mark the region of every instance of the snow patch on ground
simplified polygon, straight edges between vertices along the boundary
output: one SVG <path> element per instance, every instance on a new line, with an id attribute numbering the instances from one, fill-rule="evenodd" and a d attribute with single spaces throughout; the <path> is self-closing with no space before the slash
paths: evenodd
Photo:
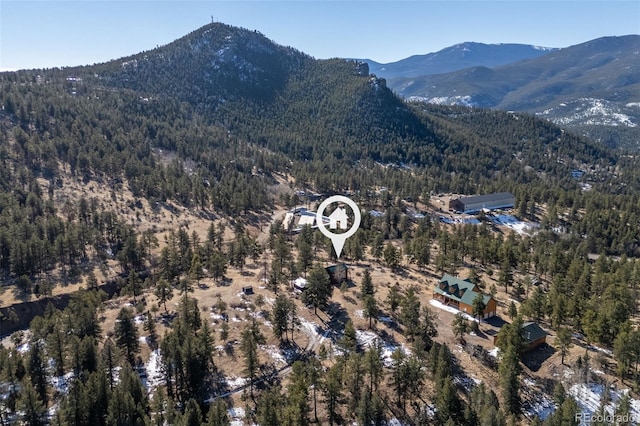
<path id="1" fill-rule="evenodd" d="M 476 385 L 481 383 L 480 379 L 472 378 L 465 376 L 458 375 L 453 377 L 453 383 L 464 388 L 467 393 L 470 393 Z"/>
<path id="2" fill-rule="evenodd" d="M 306 334 L 311 337 L 315 336 L 319 336 L 319 327 L 316 323 L 309 321 L 302 317 L 298 317 L 300 325 L 302 328 L 301 330 Z"/>
<path id="3" fill-rule="evenodd" d="M 471 321 L 478 322 L 478 320 L 470 315 L 460 311 L 457 309 L 451 306 L 446 305 L 437 300 L 433 299 L 429 300 L 429 302 L 432 306 L 439 309 L 444 310 L 453 314 L 456 315 L 459 313 L 462 313 L 463 317 L 468 320 Z"/>
<path id="4" fill-rule="evenodd" d="M 563 125 L 570 124 L 582 124 L 595 125 L 637 127 L 637 123 L 633 122 L 632 118 L 623 112 L 619 106 L 612 102 L 603 99 L 591 98 L 581 98 L 574 101 L 569 104 L 561 104 L 556 107 L 542 111 L 539 115 L 548 116 L 557 124 Z M 626 108 L 634 107 L 638 103 L 627 103 Z"/>
<path id="5" fill-rule="evenodd" d="M 225 316 L 223 315 L 218 314 L 214 313 L 211 313 L 210 316 L 213 320 L 225 320 Z"/>
<path id="6" fill-rule="evenodd" d="M 28 342 L 21 344 L 20 345 L 16 347 L 16 349 L 20 354 L 24 354 L 30 350 L 30 343 Z"/>
<path id="7" fill-rule="evenodd" d="M 497 225 L 506 226 L 513 230 L 519 234 L 529 234 L 538 227 L 538 225 L 530 222 L 521 221 L 514 216 L 510 215 L 497 214 L 488 216 L 491 221 Z"/>
<path id="8" fill-rule="evenodd" d="M 609 349 L 599 347 L 597 346 L 589 345 L 586 347 L 590 350 L 601 352 L 607 355 L 613 356 L 613 352 Z"/>
<path id="9" fill-rule="evenodd" d="M 531 420 L 536 417 L 542 420 L 544 420 L 557 409 L 556 404 L 549 396 L 542 391 L 540 389 L 537 382 L 532 377 L 526 377 L 523 381 L 524 385 L 523 389 L 523 393 L 527 396 L 522 404 L 522 409 L 524 416 Z"/>
<path id="10" fill-rule="evenodd" d="M 230 389 L 233 390 L 239 388 L 243 386 L 249 382 L 249 379 L 247 378 L 229 377 L 225 377 L 225 380 Z"/>
<path id="11" fill-rule="evenodd" d="M 439 216 L 439 218 L 440 222 L 448 224 L 464 224 L 477 225 L 481 224 L 481 221 L 474 217 L 455 217 Z"/>
<path id="12" fill-rule="evenodd" d="M 440 105 L 460 105 L 469 107 L 473 107 L 477 105 L 473 100 L 472 96 L 467 95 L 457 96 L 445 96 L 429 98 L 422 97 L 416 96 L 412 96 L 407 99 L 410 101 L 424 101 L 435 104 Z"/>
<path id="13" fill-rule="evenodd" d="M 568 394 L 574 397 L 579 407 L 578 413 L 582 414 L 580 421 L 581 426 L 590 424 L 591 417 L 597 415 L 602 403 L 602 399 L 605 389 L 604 385 L 596 383 L 590 383 L 588 384 L 578 384 L 574 385 L 569 389 Z M 606 414 L 612 416 L 615 412 L 622 396 L 626 394 L 629 390 L 617 390 L 612 386 L 609 391 L 609 397 L 610 401 L 604 406 Z M 630 414 L 631 419 L 640 419 L 640 400 L 631 398 L 630 403 L 631 407 Z"/>
<path id="14" fill-rule="evenodd" d="M 407 426 L 398 419 L 394 417 L 386 422 L 387 426 Z"/>
<path id="15" fill-rule="evenodd" d="M 385 367 L 390 367 L 393 365 L 392 358 L 392 354 L 398 349 L 400 349 L 407 355 L 411 354 L 411 351 L 403 345 L 397 345 L 385 342 L 376 334 L 370 331 L 360 330 L 356 330 L 356 339 L 359 345 L 365 348 L 369 348 L 373 346 L 378 342 L 381 346 L 381 358 Z"/>
<path id="16" fill-rule="evenodd" d="M 159 350 L 155 350 L 150 353 L 148 361 L 145 365 L 146 377 L 143 381 L 144 386 L 145 386 L 151 395 L 156 388 L 160 385 L 163 377 L 161 369 L 161 356 Z"/>
<path id="17" fill-rule="evenodd" d="M 51 377 L 50 381 L 51 385 L 55 390 L 57 392 L 62 394 L 66 394 L 69 390 L 69 386 L 74 376 L 73 372 L 69 372 L 61 376 L 57 376 Z"/>
<path id="18" fill-rule="evenodd" d="M 555 411 L 557 407 L 553 400 L 550 399 L 547 395 L 540 393 L 535 400 L 527 401 L 523 404 L 523 413 L 527 418 L 532 419 L 537 417 L 544 421 L 547 417 Z"/>
<path id="19" fill-rule="evenodd" d="M 228 416 L 231 420 L 230 425 L 233 426 L 242 426 L 244 425 L 245 411 L 243 408 L 238 407 L 235 407 L 228 409 L 227 414 Z"/>
<path id="20" fill-rule="evenodd" d="M 279 365 L 286 365 L 287 361 L 285 357 L 277 347 L 273 345 L 260 345 L 259 348 L 269 354 L 272 359 Z"/>
<path id="21" fill-rule="evenodd" d="M 384 323 L 393 323 L 395 322 L 393 318 L 386 316 L 382 316 L 378 318 L 378 320 Z"/>

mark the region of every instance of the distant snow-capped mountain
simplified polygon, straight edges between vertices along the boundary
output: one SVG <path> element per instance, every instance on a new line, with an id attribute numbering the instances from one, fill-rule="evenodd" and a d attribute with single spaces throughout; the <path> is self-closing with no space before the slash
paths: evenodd
<path id="1" fill-rule="evenodd" d="M 618 37 L 605 37 L 562 49 L 538 50 L 539 56 L 497 66 L 489 66 L 479 60 L 473 66 L 446 73 L 435 74 L 431 72 L 412 77 L 391 77 L 379 70 L 380 75 L 387 78 L 387 86 L 406 99 L 439 104 L 460 105 L 529 112 L 548 119 L 564 127 L 573 129 L 609 145 L 640 148 L 640 51 L 640 35 L 631 35 Z M 465 52 L 465 43 L 445 50 L 450 53 L 456 51 Z M 491 45 L 496 48 L 508 45 Z"/>
<path id="2" fill-rule="evenodd" d="M 474 66 L 494 67 L 540 56 L 557 49 L 554 48 L 543 47 L 521 44 L 488 44 L 472 42 L 464 42 L 441 50 L 437 52 L 423 55 L 415 55 L 399 61 L 385 64 L 366 59 L 372 73 L 387 79 L 414 77 L 451 72 Z"/>

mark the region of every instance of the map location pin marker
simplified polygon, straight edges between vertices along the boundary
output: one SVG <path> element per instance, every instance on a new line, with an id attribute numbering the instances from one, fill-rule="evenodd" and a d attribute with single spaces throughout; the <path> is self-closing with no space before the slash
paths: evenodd
<path id="1" fill-rule="evenodd" d="M 328 198 L 323 201 L 318 208 L 316 215 L 316 222 L 321 233 L 331 240 L 338 259 L 342 252 L 346 239 L 354 235 L 360 226 L 361 218 L 361 213 L 359 208 L 354 201 L 344 196 L 336 195 Z M 350 229 L 347 222 L 348 218 L 345 208 L 339 207 L 327 218 L 323 215 L 324 211 L 329 205 L 334 203 L 343 203 L 349 206 L 353 213 L 353 222 Z M 329 228 L 347 230 L 343 233 L 333 233 L 325 226 L 325 219 L 329 219 Z"/>

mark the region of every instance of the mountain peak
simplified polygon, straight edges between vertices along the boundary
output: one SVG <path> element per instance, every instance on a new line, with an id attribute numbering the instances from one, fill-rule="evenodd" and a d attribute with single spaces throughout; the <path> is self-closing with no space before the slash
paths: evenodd
<path id="1" fill-rule="evenodd" d="M 523 60 L 537 57 L 548 53 L 557 49 L 552 48 L 513 43 L 487 44 L 478 42 L 466 41 L 443 49 L 439 51 L 423 55 L 416 55 L 393 63 L 381 64 L 369 61 L 371 72 L 388 79 L 418 77 L 416 76 L 439 74 L 456 71 L 473 66 L 482 66 L 491 68 Z"/>
<path id="2" fill-rule="evenodd" d="M 211 104 L 241 96 L 250 96 L 256 99 L 269 99 L 283 86 L 289 75 L 312 58 L 294 49 L 278 45 L 259 32 L 214 22 L 206 25 L 164 46 L 98 66 L 98 73 L 105 84 L 157 94 L 170 94 Z"/>

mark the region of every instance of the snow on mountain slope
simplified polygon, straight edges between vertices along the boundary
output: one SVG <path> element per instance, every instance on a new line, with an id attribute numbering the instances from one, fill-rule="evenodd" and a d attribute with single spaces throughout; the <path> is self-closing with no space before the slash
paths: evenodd
<path id="1" fill-rule="evenodd" d="M 550 119 L 557 124 L 562 125 L 573 125 L 577 124 L 588 125 L 619 126 L 636 127 L 638 124 L 635 118 L 627 114 L 625 110 L 615 103 L 603 99 L 589 98 L 580 98 L 573 101 L 562 103 L 555 107 L 546 109 L 538 114 L 539 116 Z M 629 103 L 625 106 L 633 106 L 637 103 Z"/>

